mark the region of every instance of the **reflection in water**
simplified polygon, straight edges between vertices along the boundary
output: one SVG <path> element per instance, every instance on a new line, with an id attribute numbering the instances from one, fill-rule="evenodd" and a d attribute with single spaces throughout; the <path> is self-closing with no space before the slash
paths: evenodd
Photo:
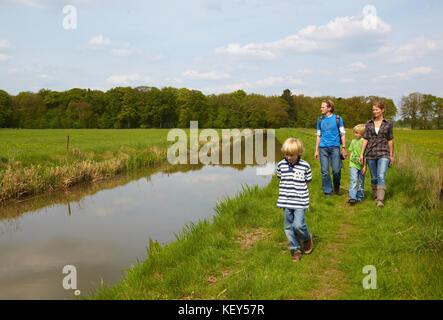
<path id="1" fill-rule="evenodd" d="M 257 176 L 254 166 L 238 165 L 234 168 L 229 166 L 175 165 L 162 164 L 154 169 L 142 170 L 99 183 L 78 186 L 67 192 L 30 198 L 17 204 L 0 208 L 0 299 L 72 299 L 74 290 L 64 290 L 61 283 L 66 275 L 61 272 L 65 265 L 74 265 L 77 270 L 77 287 L 84 294 L 100 285 L 100 278 L 108 285 L 120 280 L 132 263 L 146 258 L 149 237 L 162 243 L 166 243 L 175 240 L 174 234 L 180 232 L 185 224 L 209 216 L 217 201 L 224 199 L 226 195 L 232 196 L 240 190 L 242 184 L 263 186 L 269 182 L 271 176 Z M 281 148 L 276 146 L 277 151 Z"/>

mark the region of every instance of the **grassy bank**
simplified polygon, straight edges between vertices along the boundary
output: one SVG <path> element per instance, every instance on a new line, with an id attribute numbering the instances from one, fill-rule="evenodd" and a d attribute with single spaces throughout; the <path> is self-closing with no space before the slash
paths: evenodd
<path id="1" fill-rule="evenodd" d="M 39 130 L 12 130 L 0 130 L 0 194 L 0 202 L 4 202 L 9 199 L 18 199 L 24 196 L 38 194 L 47 191 L 53 191 L 69 188 L 74 185 L 85 182 L 101 180 L 135 168 L 150 166 L 166 159 L 167 142 L 166 138 L 168 130 L 70 130 L 57 129 Z M 69 147 L 66 141 L 69 135 Z"/>
<path id="2" fill-rule="evenodd" d="M 400 162 L 405 158 L 412 159 L 411 154 L 397 155 L 396 161 L 398 165 L 388 170 L 386 206 L 382 209 L 376 207 L 370 196 L 370 183 L 366 182 L 365 199 L 359 206 L 349 207 L 346 187 L 349 183 L 349 169 L 346 161 L 342 173 L 342 194 L 325 199 L 322 193 L 319 161 L 313 160 L 315 137 L 312 130 L 277 130 L 277 138 L 282 141 L 290 136 L 301 138 L 306 148 L 304 158 L 312 165 L 313 181 L 310 185 L 311 207 L 306 216 L 307 225 L 314 236 L 314 251 L 295 264 L 291 260 L 283 227 L 283 212 L 275 206 L 278 195 L 278 180 L 274 177 L 266 188 L 247 187 L 234 198 L 225 200 L 217 205 L 214 220 L 210 219 L 186 226 L 175 242 L 165 245 L 152 242 L 147 251 L 148 259 L 129 268 L 125 279 L 111 287 L 104 286 L 90 296 L 97 299 L 441 299 L 443 295 L 443 241 L 441 233 L 443 218 L 439 201 L 431 195 L 429 186 L 432 181 L 422 181 L 418 180 L 420 168 Z M 377 268 L 377 290 L 363 290 L 362 281 L 365 276 L 362 271 L 367 264 Z"/>

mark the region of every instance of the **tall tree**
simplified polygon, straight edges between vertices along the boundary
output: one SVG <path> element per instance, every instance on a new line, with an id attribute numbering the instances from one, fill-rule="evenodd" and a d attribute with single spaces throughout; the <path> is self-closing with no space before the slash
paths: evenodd
<path id="1" fill-rule="evenodd" d="M 289 107 L 287 111 L 291 125 L 293 126 L 297 120 L 297 113 L 295 101 L 291 91 L 289 89 L 285 89 L 282 94 L 281 97 L 282 98 L 288 103 Z"/>
<path id="2" fill-rule="evenodd" d="M 421 93 L 415 92 L 416 93 L 412 93 L 407 96 L 403 96 L 401 100 L 401 115 L 402 119 L 410 119 L 411 121 L 411 129 L 415 129 L 417 126 L 418 122 L 418 118 L 420 109 L 423 102 L 423 96 Z"/>
<path id="3" fill-rule="evenodd" d="M 11 101 L 9 94 L 6 91 L 0 90 L 0 127 L 6 127 L 10 126 L 10 119 L 12 112 L 10 105 Z"/>

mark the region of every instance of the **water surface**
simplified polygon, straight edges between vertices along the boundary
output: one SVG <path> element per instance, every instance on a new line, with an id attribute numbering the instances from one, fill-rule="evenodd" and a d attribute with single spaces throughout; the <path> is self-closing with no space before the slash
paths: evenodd
<path id="1" fill-rule="evenodd" d="M 147 256 L 146 252 L 149 237 L 162 243 L 167 243 L 175 240 L 175 234 L 180 232 L 184 225 L 210 216 L 217 202 L 242 190 L 241 185 L 251 185 L 265 186 L 272 177 L 256 175 L 256 167 L 252 165 L 223 166 L 183 165 L 172 166 L 164 164 L 152 169 L 141 170 L 100 183 L 78 186 L 67 192 L 31 198 L 17 204 L 1 208 L 0 219 L 0 299 L 70 299 L 74 297 L 74 290 L 65 290 L 61 284 L 65 276 L 62 272 L 64 265 L 74 265 L 77 270 L 77 287 L 83 294 L 87 294 L 100 285 L 101 281 L 108 285 L 115 283 L 125 276 L 125 270 L 138 259 L 143 261 Z"/>

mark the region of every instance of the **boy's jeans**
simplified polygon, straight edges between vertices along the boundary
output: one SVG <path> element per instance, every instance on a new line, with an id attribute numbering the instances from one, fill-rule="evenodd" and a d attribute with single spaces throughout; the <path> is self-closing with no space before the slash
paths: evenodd
<path id="1" fill-rule="evenodd" d="M 306 209 L 294 209 L 284 208 L 284 212 L 285 218 L 284 226 L 286 235 L 289 241 L 289 246 L 290 250 L 300 251 L 300 243 L 298 237 L 302 238 L 302 241 L 306 241 L 310 239 L 310 234 L 305 223 L 305 213 Z"/>
<path id="2" fill-rule="evenodd" d="M 390 160 L 389 158 L 381 158 L 379 159 L 367 160 L 368 166 L 370 170 L 371 178 L 371 185 L 381 185 L 385 186 L 386 185 L 385 180 L 385 178 L 387 170 Z"/>
<path id="3" fill-rule="evenodd" d="M 363 175 L 361 171 L 354 167 L 350 167 L 350 180 L 349 195 L 350 199 L 353 199 L 358 201 L 362 201 L 364 197 L 364 187 L 365 175 Z"/>
<path id="4" fill-rule="evenodd" d="M 327 195 L 332 195 L 333 192 L 331 180 L 329 168 L 329 162 L 331 163 L 333 178 L 334 189 L 338 190 L 340 186 L 341 174 L 341 168 L 340 147 L 319 147 L 319 153 L 321 168 L 322 184 L 323 192 Z"/>

